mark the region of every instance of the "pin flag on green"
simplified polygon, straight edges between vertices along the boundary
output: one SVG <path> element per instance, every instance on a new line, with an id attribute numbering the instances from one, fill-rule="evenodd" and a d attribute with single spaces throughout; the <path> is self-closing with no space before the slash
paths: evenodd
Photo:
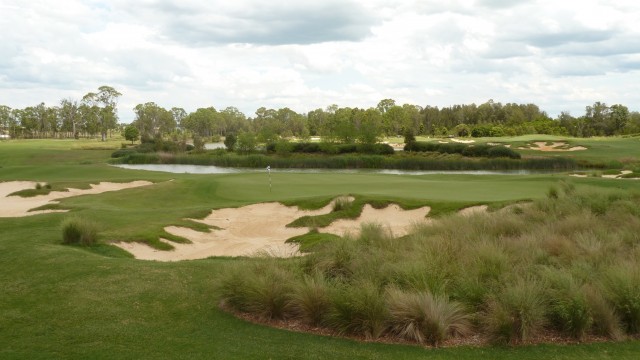
<path id="1" fill-rule="evenodd" d="M 270 165 L 268 165 L 266 169 L 268 171 L 269 177 L 269 187 L 271 193 L 272 191 L 272 184 L 270 172 L 271 168 L 270 170 Z"/>

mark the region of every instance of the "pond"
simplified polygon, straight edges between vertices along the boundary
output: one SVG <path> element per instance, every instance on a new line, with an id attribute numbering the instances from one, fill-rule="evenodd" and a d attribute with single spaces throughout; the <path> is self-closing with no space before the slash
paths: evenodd
<path id="1" fill-rule="evenodd" d="M 379 174 L 404 175 L 454 174 L 475 175 L 519 175 L 546 174 L 566 172 L 567 171 L 556 171 L 548 170 L 544 171 L 528 170 L 504 170 L 500 171 L 484 170 L 451 171 L 437 170 L 414 170 L 374 169 L 301 169 L 297 168 L 285 169 L 272 169 L 270 170 L 275 173 L 331 173 L 354 174 Z M 267 169 L 245 168 L 235 168 L 212 166 L 175 164 L 120 164 L 114 166 L 126 169 L 142 170 L 175 173 L 202 174 L 224 174 L 265 172 Z"/>

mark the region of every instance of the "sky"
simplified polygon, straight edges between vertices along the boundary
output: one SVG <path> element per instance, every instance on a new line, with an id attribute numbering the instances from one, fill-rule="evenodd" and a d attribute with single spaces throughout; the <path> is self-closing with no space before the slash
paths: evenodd
<path id="1" fill-rule="evenodd" d="M 503 103 L 534 103 L 553 117 L 565 110 L 578 117 L 594 102 L 627 105 L 632 112 L 640 109 L 640 3 L 636 0 L 575 1 L 521 0 L 269 0 L 198 1 L 194 0 L 85 0 L 0 0 L 0 105 L 21 108 L 42 103 L 55 107 L 64 98 L 80 100 L 85 94 L 107 84 L 122 93 L 118 103 L 120 121 L 129 123 L 134 117 L 133 108 L 139 103 L 154 102 L 166 108 L 183 107 L 188 113 L 210 105 L 220 110 L 232 105 L 250 117 L 261 107 L 277 109 L 287 107 L 301 113 L 335 104 L 341 107 L 374 107 L 381 99 L 393 99 L 399 104 L 442 107 L 457 104 L 483 103 L 491 99 Z"/>

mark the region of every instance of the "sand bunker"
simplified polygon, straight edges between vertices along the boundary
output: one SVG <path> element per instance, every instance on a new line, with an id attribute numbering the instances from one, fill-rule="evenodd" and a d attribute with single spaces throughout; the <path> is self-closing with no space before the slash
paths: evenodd
<path id="1" fill-rule="evenodd" d="M 402 236 L 406 235 L 413 225 L 420 222 L 431 221 L 425 218 L 431 209 L 428 206 L 413 210 L 404 210 L 395 204 L 390 205 L 382 209 L 376 209 L 367 204 L 365 205 L 359 218 L 355 219 L 340 219 L 335 221 L 327 227 L 319 228 L 318 231 L 343 236 L 347 234 L 354 236 L 358 235 L 362 224 L 371 223 L 375 223 L 380 224 L 391 231 L 394 236 Z"/>
<path id="2" fill-rule="evenodd" d="M 35 188 L 37 182 L 23 181 L 14 181 L 10 182 L 0 182 L 0 217 L 22 217 L 45 213 L 58 212 L 64 212 L 67 210 L 50 210 L 28 211 L 49 204 L 57 204 L 59 199 L 83 195 L 93 194 L 97 194 L 110 191 L 114 191 L 143 186 L 151 185 L 153 183 L 146 181 L 136 181 L 128 183 L 119 183 L 103 182 L 96 185 L 91 183 L 91 189 L 81 189 L 69 188 L 67 192 L 53 191 L 46 195 L 42 195 L 31 197 L 7 196 L 10 194 L 22 190 Z"/>
<path id="3" fill-rule="evenodd" d="M 576 151 L 587 150 L 587 148 L 581 146 L 577 146 L 568 148 L 567 146 L 568 144 L 564 142 L 553 142 L 550 146 L 545 142 L 535 142 L 532 147 L 531 145 L 528 149 L 532 150 L 536 150 L 546 152 L 559 152 Z M 528 148 L 518 148 L 521 149 L 526 149 Z"/>
<path id="4" fill-rule="evenodd" d="M 480 213 L 484 213 L 488 211 L 488 206 L 486 205 L 480 205 L 478 206 L 474 206 L 465 208 L 459 211 L 458 212 L 459 215 L 465 216 L 469 216 Z"/>
<path id="5" fill-rule="evenodd" d="M 603 178 L 620 179 L 624 175 L 630 174 L 634 171 L 627 170 L 623 170 L 618 174 L 612 174 L 602 175 Z"/>
<path id="6" fill-rule="evenodd" d="M 201 220 L 194 220 L 219 229 L 213 229 L 208 233 L 196 231 L 188 228 L 171 226 L 164 229 L 169 233 L 189 239 L 193 244 L 179 244 L 163 240 L 176 248 L 170 251 L 157 250 L 140 243 L 116 243 L 116 245 L 130 252 L 138 259 L 165 261 L 172 261 L 207 258 L 213 256 L 252 256 L 266 253 L 273 256 L 286 257 L 299 255 L 299 245 L 284 243 L 289 238 L 307 233 L 310 228 L 287 228 L 286 225 L 303 216 L 315 216 L 329 213 L 332 209 L 333 203 L 319 210 L 309 211 L 300 210 L 296 207 L 288 207 L 278 203 L 262 203 L 242 207 L 213 210 L 209 216 Z M 431 208 L 425 207 L 420 209 L 405 211 L 395 204 L 382 209 L 374 209 L 369 205 L 365 205 L 361 216 L 354 220 L 338 220 L 328 227 L 319 229 L 320 232 L 332 233 L 341 236 L 346 233 L 357 234 L 361 224 L 376 222 L 388 227 L 396 237 L 406 234 L 414 223 L 423 221 Z"/>
<path id="7" fill-rule="evenodd" d="M 330 213 L 333 203 L 319 210 L 309 211 L 300 210 L 296 207 L 288 207 L 279 203 L 262 203 L 249 205 L 239 208 L 229 208 L 213 210 L 210 215 L 201 220 L 191 219 L 219 229 L 213 229 L 207 233 L 196 231 L 189 228 L 171 226 L 164 228 L 167 232 L 190 240 L 193 244 L 178 244 L 166 241 L 176 248 L 170 251 L 157 250 L 140 243 L 116 243 L 116 245 L 130 252 L 138 259 L 166 261 L 173 261 L 206 258 L 212 256 L 251 256 L 262 253 L 267 253 L 274 256 L 283 257 L 295 256 L 298 252 L 298 245 L 284 243 L 289 238 L 305 234 L 310 230 L 306 228 L 289 228 L 285 226 L 298 218 L 308 215 L 312 216 Z"/>
<path id="8" fill-rule="evenodd" d="M 473 143 L 476 141 L 474 140 L 464 140 L 452 138 L 451 141 L 459 143 L 470 144 L 468 143 Z"/>

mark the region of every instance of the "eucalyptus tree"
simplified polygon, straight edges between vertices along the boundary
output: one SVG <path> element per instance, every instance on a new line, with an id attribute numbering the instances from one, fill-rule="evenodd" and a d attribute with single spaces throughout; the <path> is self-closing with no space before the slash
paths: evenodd
<path id="1" fill-rule="evenodd" d="M 165 135 L 175 130 L 177 124 L 175 120 L 174 115 L 171 111 L 165 109 L 152 102 L 148 102 L 144 104 L 137 104 L 134 110 L 136 117 L 132 123 L 139 131 L 142 137 L 152 137 Z"/>
<path id="2" fill-rule="evenodd" d="M 58 116 L 61 121 L 61 131 L 71 132 L 73 137 L 77 137 L 77 131 L 76 127 L 81 117 L 80 109 L 77 101 L 70 99 L 64 99 L 60 101 L 60 106 L 58 109 Z"/>
<path id="3" fill-rule="evenodd" d="M 116 128 L 118 123 L 117 108 L 117 100 L 122 94 L 110 86 L 100 86 L 97 93 L 91 92 L 87 93 L 82 99 L 83 103 L 89 106 L 97 108 L 98 112 L 100 130 L 102 141 L 106 141 L 107 131 L 111 130 Z"/>
<path id="4" fill-rule="evenodd" d="M 170 111 L 172 115 L 173 119 L 175 123 L 178 128 L 183 129 L 182 121 L 186 118 L 187 114 L 185 110 L 182 108 L 176 107 L 172 107 Z"/>
<path id="5" fill-rule="evenodd" d="M 0 132 L 2 132 L 2 135 L 9 134 L 11 133 L 11 129 L 14 120 L 13 117 L 12 109 L 9 107 L 5 105 L 0 105 Z"/>

